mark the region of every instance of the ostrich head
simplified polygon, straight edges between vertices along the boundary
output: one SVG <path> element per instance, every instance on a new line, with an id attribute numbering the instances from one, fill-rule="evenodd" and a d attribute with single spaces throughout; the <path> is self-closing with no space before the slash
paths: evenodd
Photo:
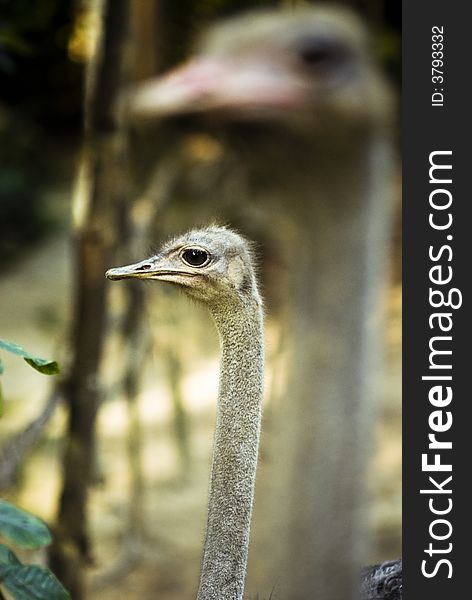
<path id="1" fill-rule="evenodd" d="M 165 243 L 159 253 L 143 261 L 127 266 L 109 269 L 106 273 L 107 278 L 114 280 L 129 278 L 164 281 L 179 285 L 192 298 L 212 306 L 238 302 L 246 304 L 252 300 L 260 303 L 255 278 L 252 253 L 249 242 L 238 234 L 226 228 L 213 226 L 204 229 L 194 230 Z"/>
<path id="2" fill-rule="evenodd" d="M 335 120 L 356 122 L 384 117 L 389 111 L 390 102 L 387 88 L 372 59 L 363 25 L 349 11 L 324 7 L 311 7 L 285 11 L 270 11 L 252 12 L 216 26 L 205 35 L 193 58 L 186 64 L 162 78 L 142 84 L 130 97 L 130 113 L 137 118 L 153 118 L 180 115 L 209 115 L 224 122 L 276 123 L 297 131 L 322 127 L 327 119 L 331 124 Z"/>

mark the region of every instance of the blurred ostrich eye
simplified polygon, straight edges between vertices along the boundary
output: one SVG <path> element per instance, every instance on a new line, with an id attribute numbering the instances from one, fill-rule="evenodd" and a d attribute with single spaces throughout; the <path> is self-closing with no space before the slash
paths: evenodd
<path id="1" fill-rule="evenodd" d="M 336 63 L 345 56 L 345 48 L 338 42 L 332 39 L 316 37 L 303 40 L 299 45 L 298 50 L 298 54 L 303 64 L 309 67 L 324 68 Z"/>
<path id="2" fill-rule="evenodd" d="M 209 255 L 206 251 L 199 249 L 195 248 L 191 248 L 184 251 L 181 256 L 184 262 L 191 266 L 195 267 L 199 267 L 203 266 L 208 263 L 209 259 Z"/>

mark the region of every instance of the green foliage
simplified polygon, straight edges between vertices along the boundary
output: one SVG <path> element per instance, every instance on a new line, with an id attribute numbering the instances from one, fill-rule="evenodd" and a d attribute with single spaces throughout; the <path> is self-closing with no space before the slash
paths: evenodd
<path id="1" fill-rule="evenodd" d="M 0 339 L 0 348 L 7 351 L 20 356 L 31 366 L 36 370 L 43 374 L 50 375 L 58 374 L 60 371 L 58 363 L 55 361 L 34 356 L 15 343 Z M 0 384 L 0 416 L 2 416 L 3 410 L 3 399 L 2 390 Z M 0 358 L 0 375 L 4 374 L 4 365 Z"/>
<path id="2" fill-rule="evenodd" d="M 52 540 L 51 535 L 46 525 L 43 521 L 31 514 L 25 511 L 20 509 L 6 501 L 0 499 L 0 535 L 15 544 L 23 548 L 29 549 L 33 549 L 50 544 Z"/>
<path id="3" fill-rule="evenodd" d="M 24 565 L 10 549 L 0 543 L 0 583 L 11 595 L 16 600 L 67 600 L 71 598 L 66 590 L 49 569 L 34 565 Z M 19 546 L 28 549 L 38 548 L 48 545 L 52 540 L 51 535 L 45 523 L 33 515 L 16 507 L 8 502 L 0 500 L 0 535 Z"/>
<path id="4" fill-rule="evenodd" d="M 15 343 L 0 339 L 0 348 L 7 351 L 20 356 L 31 366 L 36 370 L 43 374 L 50 375 L 58 374 L 60 371 L 58 363 L 55 361 L 34 356 Z M 0 417 L 3 412 L 3 400 L 2 391 L 0 385 Z M 4 371 L 3 363 L 0 359 L 0 375 L 2 375 Z"/>
<path id="5" fill-rule="evenodd" d="M 57 362 L 52 360 L 45 359 L 34 356 L 15 343 L 0 339 L 0 348 L 20 356 L 31 366 L 36 370 L 43 374 L 49 375 L 58 374 L 60 370 Z"/>
<path id="6" fill-rule="evenodd" d="M 16 56 L 28 55 L 35 51 L 34 46 L 26 39 L 36 36 L 47 29 L 51 25 L 60 0 L 17 0 L 13 2 L 6 2 L 0 0 L 0 8 L 2 12 L 2 20 L 0 24 L 0 71 L 12 72 L 15 68 L 15 60 Z"/>
<path id="7" fill-rule="evenodd" d="M 63 125 L 72 117 L 74 130 L 79 124 L 82 65 L 75 64 L 68 58 L 68 40 L 73 27 L 78 3 L 73 0 L 0 0 L 0 96 L 2 100 L 2 106 L 11 107 L 21 117 L 31 117 L 34 122 L 48 121 L 48 125 L 56 123 Z M 37 156 L 41 146 L 35 148 Z M 52 134 L 48 128 L 48 137 Z M 60 122 L 64 116 L 66 121 Z"/>
<path id="8" fill-rule="evenodd" d="M 48 569 L 34 565 L 23 565 L 11 550 L 2 544 L 0 544 L 0 584 L 3 585 L 16 600 L 67 600 L 70 596 L 61 584 Z"/>
<path id="9" fill-rule="evenodd" d="M 0 544 L 0 583 L 12 595 L 15 600 L 69 600 L 70 596 L 63 586 L 51 572 L 46 568 L 34 565 L 23 565 L 9 549 Z"/>
<path id="10" fill-rule="evenodd" d="M 38 150 L 40 142 L 40 131 L 28 118 L 16 116 L 0 102 L 0 269 L 16 263 L 16 258 L 49 230 L 53 224 L 46 208 L 41 201 L 48 169 L 44 156 Z M 0 76 L 0 89 L 5 88 Z"/>
<path id="11" fill-rule="evenodd" d="M 8 548 L 2 544 L 0 544 L 0 566 L 13 565 L 19 566 L 21 563 L 12 551 Z"/>
<path id="12" fill-rule="evenodd" d="M 16 600 L 70 600 L 70 595 L 49 569 L 35 565 L 24 565 L 10 549 L 4 545 L 0 543 L 0 587 L 8 591 L 9 595 Z M 49 545 L 53 539 L 47 526 L 42 520 L 28 512 L 23 510 L 4 500 L 0 500 L 0 537 L 24 549 L 35 549 Z M 16 344 L 0 339 L 0 348 L 7 351 L 20 356 L 33 368 L 44 374 L 55 374 L 59 372 L 59 365 L 54 361 L 35 357 Z M 4 372 L 3 365 L 0 360 L 0 374 Z M 0 415 L 1 413 L 1 393 L 0 395 Z"/>

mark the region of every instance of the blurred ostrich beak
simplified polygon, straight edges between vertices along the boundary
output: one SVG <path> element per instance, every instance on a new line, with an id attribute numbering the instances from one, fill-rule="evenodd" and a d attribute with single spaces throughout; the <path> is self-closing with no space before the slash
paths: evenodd
<path id="1" fill-rule="evenodd" d="M 273 66 L 268 57 L 263 60 L 228 58 L 215 59 L 202 57 L 193 60 L 162 77 L 142 84 L 128 96 L 128 106 L 132 117 L 138 119 L 149 119 L 182 114 L 203 113 L 209 111 L 237 115 L 259 114 L 263 111 L 294 109 L 302 104 L 305 90 L 301 79 L 280 67 Z"/>

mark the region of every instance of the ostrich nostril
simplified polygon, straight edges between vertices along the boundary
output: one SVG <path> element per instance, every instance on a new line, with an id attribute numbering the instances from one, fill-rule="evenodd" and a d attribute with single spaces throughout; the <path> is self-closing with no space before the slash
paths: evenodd
<path id="1" fill-rule="evenodd" d="M 151 264 L 147 264 L 149 263 L 142 265 L 135 270 L 139 271 L 143 271 L 151 269 Z"/>

